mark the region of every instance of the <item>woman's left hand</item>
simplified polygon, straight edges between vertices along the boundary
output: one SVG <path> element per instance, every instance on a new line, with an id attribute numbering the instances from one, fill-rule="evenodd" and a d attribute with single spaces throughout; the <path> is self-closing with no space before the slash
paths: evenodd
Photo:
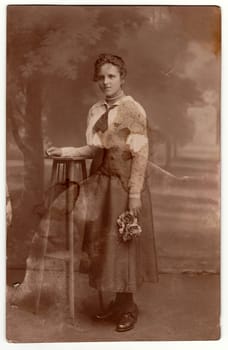
<path id="1" fill-rule="evenodd" d="M 136 216 L 138 216 L 141 210 L 142 202 L 141 204 L 141 199 L 139 198 L 129 198 L 129 211 L 130 211 Z"/>

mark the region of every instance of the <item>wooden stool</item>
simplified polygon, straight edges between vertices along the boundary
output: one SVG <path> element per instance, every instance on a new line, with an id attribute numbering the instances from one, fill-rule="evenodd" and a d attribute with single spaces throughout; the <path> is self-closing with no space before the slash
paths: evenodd
<path id="1" fill-rule="evenodd" d="M 43 256 L 40 269 L 40 277 L 38 294 L 36 304 L 36 312 L 38 312 L 40 303 L 41 292 L 42 288 L 44 272 L 44 263 L 45 257 L 64 260 L 67 263 L 69 272 L 68 283 L 68 295 L 70 316 L 73 324 L 75 321 L 75 310 L 74 301 L 75 297 L 74 284 L 74 233 L 73 214 L 73 210 L 68 210 L 73 198 L 72 197 L 72 191 L 66 191 L 66 233 L 68 245 L 66 251 L 57 251 L 53 253 L 47 253 L 47 249 L 49 232 L 49 224 L 48 224 L 43 237 L 44 241 L 43 250 Z M 56 157 L 47 157 L 52 160 L 52 165 L 51 180 L 50 185 L 54 188 L 55 183 L 65 183 L 68 189 L 71 182 L 74 178 L 74 172 L 76 167 L 79 167 L 82 175 L 81 178 L 84 179 L 87 177 L 86 164 L 86 160 L 82 158 Z M 51 202 L 54 196 L 51 193 Z"/>

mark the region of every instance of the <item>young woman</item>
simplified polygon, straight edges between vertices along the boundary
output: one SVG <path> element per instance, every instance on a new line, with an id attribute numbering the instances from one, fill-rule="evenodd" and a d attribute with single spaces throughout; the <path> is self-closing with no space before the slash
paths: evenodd
<path id="1" fill-rule="evenodd" d="M 147 181 L 148 144 L 147 131 L 147 120 L 145 112 L 141 105 L 123 91 L 123 87 L 126 76 L 126 67 L 122 58 L 111 54 L 101 54 L 95 62 L 94 80 L 104 94 L 104 99 L 93 105 L 89 110 L 86 134 L 87 145 L 79 148 L 69 147 L 51 147 L 48 151 L 49 156 L 80 156 L 93 158 L 90 176 L 80 184 L 80 192 L 75 204 L 74 212 L 76 216 L 75 221 L 79 231 L 83 228 L 84 232 L 83 247 L 88 253 L 90 263 L 89 274 L 90 285 L 102 292 L 106 291 L 115 292 L 115 298 L 105 312 L 96 315 L 97 320 L 102 320 L 112 318 L 116 323 L 116 331 L 126 331 L 132 329 L 137 321 L 138 311 L 134 298 L 134 294 L 144 281 L 157 282 L 157 268 L 154 238 L 151 201 Z M 120 215 L 129 210 L 137 219 L 142 231 L 137 237 L 124 241 L 121 237 L 117 221 Z"/>

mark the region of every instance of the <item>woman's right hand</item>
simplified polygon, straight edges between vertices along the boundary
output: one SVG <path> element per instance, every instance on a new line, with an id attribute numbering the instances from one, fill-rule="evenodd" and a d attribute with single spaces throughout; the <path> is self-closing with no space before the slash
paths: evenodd
<path id="1" fill-rule="evenodd" d="M 62 154 L 62 152 L 61 148 L 57 147 L 51 147 L 46 150 L 47 155 L 51 157 L 54 156 L 59 156 L 59 158 Z"/>

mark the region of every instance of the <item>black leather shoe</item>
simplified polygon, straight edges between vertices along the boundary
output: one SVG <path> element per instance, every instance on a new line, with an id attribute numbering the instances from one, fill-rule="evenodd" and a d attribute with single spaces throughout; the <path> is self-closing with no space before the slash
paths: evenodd
<path id="1" fill-rule="evenodd" d="M 124 313 L 121 318 L 117 325 L 116 330 L 116 331 L 121 332 L 127 331 L 133 329 L 135 324 L 137 320 L 137 315 L 135 313 L 131 312 L 126 312 L 128 313 Z"/>
<path id="2" fill-rule="evenodd" d="M 104 311 L 95 315 L 95 320 L 101 320 L 99 321 L 113 319 L 115 317 L 116 313 L 115 303 L 112 301 L 109 305 L 107 309 L 107 310 Z"/>

